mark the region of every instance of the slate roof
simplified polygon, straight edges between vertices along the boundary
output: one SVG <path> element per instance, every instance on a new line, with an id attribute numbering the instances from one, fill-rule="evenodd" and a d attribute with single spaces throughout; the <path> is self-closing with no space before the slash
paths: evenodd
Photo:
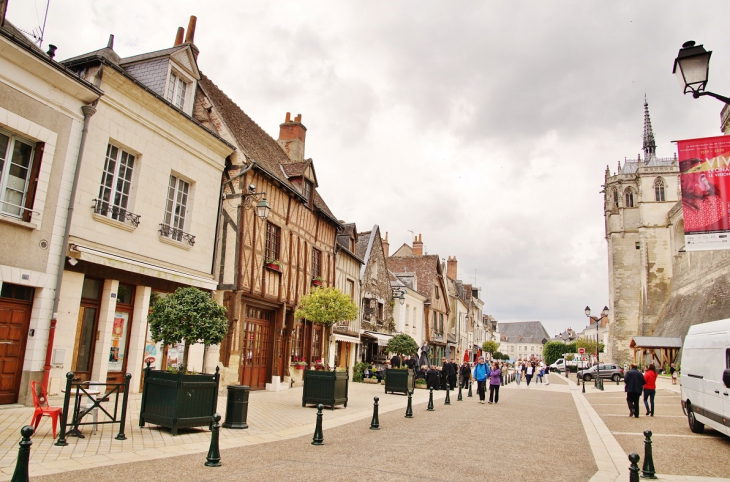
<path id="1" fill-rule="evenodd" d="M 171 55 L 180 50 L 184 49 L 191 45 L 188 43 L 184 43 L 177 46 L 156 51 L 123 58 L 120 63 L 121 65 L 134 63 L 152 59 L 160 57 L 167 57 Z"/>
<path id="2" fill-rule="evenodd" d="M 236 140 L 239 148 L 247 157 L 256 163 L 255 168 L 265 173 L 276 180 L 284 187 L 304 201 L 304 197 L 289 180 L 285 170 L 288 166 L 293 164 L 280 145 L 246 114 L 240 107 L 206 76 L 201 72 L 199 86 L 215 107 Z M 336 224 L 341 224 L 315 189 L 313 200 L 315 207 Z"/>
<path id="3" fill-rule="evenodd" d="M 370 241 L 370 237 L 373 231 L 367 231 L 365 232 L 361 232 L 357 234 L 356 253 L 359 257 L 367 262 L 366 257 L 367 249 Z"/>
<path id="4" fill-rule="evenodd" d="M 541 343 L 545 340 L 550 340 L 551 338 L 540 321 L 529 321 L 525 322 L 514 322 L 510 323 L 498 322 L 498 330 L 502 341 L 509 343 L 515 343 L 519 342 L 530 343 Z"/>
<path id="5" fill-rule="evenodd" d="M 423 255 L 421 256 L 406 256 L 390 257 L 386 258 L 386 263 L 389 270 L 396 273 L 414 272 L 419 282 L 416 291 L 430 299 L 433 285 L 439 274 L 440 259 L 438 255 Z"/>

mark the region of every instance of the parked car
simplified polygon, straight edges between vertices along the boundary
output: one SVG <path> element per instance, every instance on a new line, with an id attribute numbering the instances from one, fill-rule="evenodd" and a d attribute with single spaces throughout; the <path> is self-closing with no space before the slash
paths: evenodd
<path id="1" fill-rule="evenodd" d="M 624 368 L 616 364 L 601 364 L 597 367 L 600 368 L 600 378 L 606 379 L 610 379 L 614 381 L 620 381 L 624 376 Z M 578 371 L 576 376 L 580 379 L 581 378 L 585 381 L 590 381 L 596 378 L 598 370 L 596 365 L 595 365 L 587 369 Z"/>
<path id="2" fill-rule="evenodd" d="M 682 350 L 681 369 L 681 403 L 692 432 L 699 433 L 704 432 L 704 426 L 708 425 L 719 432 L 730 436 L 730 318 L 691 326 L 685 338 Z"/>
<path id="3" fill-rule="evenodd" d="M 559 359 L 548 367 L 551 372 L 564 372 L 566 368 L 566 364 L 571 370 L 587 368 L 588 364 L 588 355 L 572 354 L 572 359 L 566 362 L 565 359 L 566 354 L 564 357 Z"/>

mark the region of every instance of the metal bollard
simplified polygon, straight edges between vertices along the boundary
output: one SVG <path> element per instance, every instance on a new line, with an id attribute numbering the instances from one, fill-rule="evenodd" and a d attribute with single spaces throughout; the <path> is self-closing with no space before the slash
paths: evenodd
<path id="1" fill-rule="evenodd" d="M 313 438 L 312 445 L 324 445 L 323 438 L 322 422 L 323 412 L 323 405 L 318 403 L 317 408 L 317 418 L 315 430 Z"/>
<path id="2" fill-rule="evenodd" d="M 585 393 L 585 379 L 583 379 L 582 388 L 582 393 Z M 580 381 L 579 382 L 580 384 Z"/>
<path id="3" fill-rule="evenodd" d="M 640 480 L 639 475 L 639 471 L 638 462 L 640 459 L 639 455 L 635 453 L 631 453 L 628 457 L 631 463 L 629 470 L 630 477 L 629 478 L 629 482 L 639 482 Z"/>
<path id="4" fill-rule="evenodd" d="M 412 398 L 413 390 L 409 390 L 408 393 L 408 399 L 406 412 L 405 417 L 408 418 L 413 418 L 412 402 Z"/>
<path id="5" fill-rule="evenodd" d="M 128 373 L 125 376 L 125 384 L 122 405 L 119 432 L 115 438 L 117 440 L 126 440 L 125 431 L 126 415 L 127 413 L 128 399 L 130 382 L 132 375 Z"/>
<path id="6" fill-rule="evenodd" d="M 222 465 L 219 447 L 219 434 L 221 417 L 217 412 L 213 417 L 213 421 L 211 432 L 211 441 L 209 451 L 204 465 L 210 467 L 219 467 Z"/>
<path id="7" fill-rule="evenodd" d="M 373 414 L 370 426 L 371 431 L 372 430 L 379 430 L 378 406 L 379 397 L 374 397 L 374 401 Z"/>
<path id="8" fill-rule="evenodd" d="M 650 479 L 656 479 L 656 473 L 653 461 L 652 448 L 652 443 L 651 439 L 652 433 L 650 430 L 646 430 L 642 433 L 644 433 L 645 439 L 644 443 L 645 445 L 645 449 L 644 462 L 642 468 L 642 473 L 640 477 Z"/>
<path id="9" fill-rule="evenodd" d="M 32 426 L 27 425 L 22 427 L 20 431 L 22 439 L 19 444 L 18 457 L 15 469 L 12 477 L 11 482 L 29 482 L 29 465 L 30 449 L 32 444 L 31 437 L 35 431 Z"/>
<path id="10" fill-rule="evenodd" d="M 457 401 L 463 401 L 462 391 L 462 387 L 460 383 L 459 388 L 457 399 Z"/>
<path id="11" fill-rule="evenodd" d="M 470 379 L 469 384 L 469 388 L 468 392 L 467 397 L 473 397 L 472 392 L 472 382 Z"/>
<path id="12" fill-rule="evenodd" d="M 427 411 L 434 411 L 433 394 L 433 388 L 430 388 L 429 399 L 428 405 L 427 407 Z"/>
<path id="13" fill-rule="evenodd" d="M 448 385 L 447 384 L 446 390 L 445 405 L 449 405 L 451 404 L 450 399 L 450 393 Z"/>
<path id="14" fill-rule="evenodd" d="M 68 444 L 66 440 L 66 429 L 70 399 L 71 391 L 71 386 L 74 375 L 73 371 L 66 374 L 67 383 L 66 381 L 66 389 L 62 411 L 60 418 L 60 432 L 57 440 L 54 445 L 59 446 L 67 446 Z"/>

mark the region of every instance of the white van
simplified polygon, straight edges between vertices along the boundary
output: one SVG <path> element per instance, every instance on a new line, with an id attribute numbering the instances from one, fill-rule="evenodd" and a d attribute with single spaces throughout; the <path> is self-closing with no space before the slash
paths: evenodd
<path id="1" fill-rule="evenodd" d="M 707 425 L 722 433 L 730 435 L 730 319 L 691 326 L 683 344 L 681 364 L 681 402 L 692 432 L 701 433 Z"/>

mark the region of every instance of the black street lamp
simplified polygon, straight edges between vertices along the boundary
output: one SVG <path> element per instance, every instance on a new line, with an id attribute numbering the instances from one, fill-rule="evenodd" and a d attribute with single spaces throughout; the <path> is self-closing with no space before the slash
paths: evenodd
<path id="1" fill-rule="evenodd" d="M 248 189 L 248 193 L 242 195 L 242 204 L 245 209 L 250 209 L 254 207 L 254 203 L 257 198 L 260 198 L 258 202 L 255 206 L 257 218 L 258 217 L 263 220 L 267 218 L 271 208 L 266 199 L 266 193 L 256 193 L 256 189 L 255 185 L 251 184 Z"/>
<path id="2" fill-rule="evenodd" d="M 607 306 L 604 306 L 600 316 L 597 320 L 597 324 L 596 349 L 596 386 L 602 388 L 602 382 L 600 382 L 600 375 L 599 352 L 599 335 L 600 323 L 603 318 L 608 316 L 609 310 Z M 590 308 L 586 305 L 585 312 L 586 316 L 590 318 Z"/>
<path id="3" fill-rule="evenodd" d="M 730 98 L 725 97 L 705 90 L 708 81 L 709 71 L 709 63 L 712 52 L 704 49 L 703 45 L 695 45 L 695 41 L 689 41 L 684 43 L 677 56 L 674 62 L 673 72 L 677 77 L 684 94 L 691 92 L 695 99 L 705 95 L 713 97 L 725 103 L 730 105 Z"/>

